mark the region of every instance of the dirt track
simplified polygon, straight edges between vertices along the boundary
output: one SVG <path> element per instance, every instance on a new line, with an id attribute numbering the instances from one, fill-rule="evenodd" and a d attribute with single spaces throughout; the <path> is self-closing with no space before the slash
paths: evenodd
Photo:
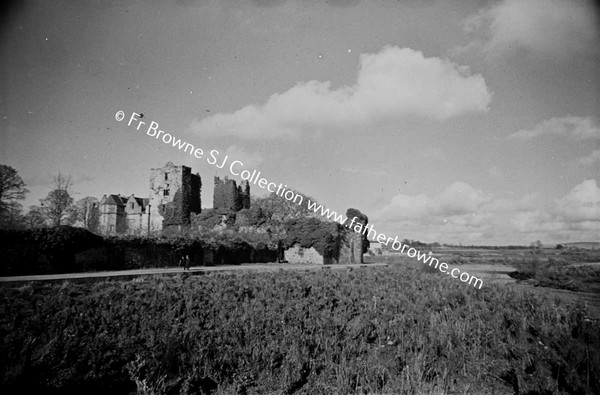
<path id="1" fill-rule="evenodd" d="M 8 283 L 38 281 L 53 281 L 85 279 L 134 277 L 148 275 L 158 275 L 188 273 L 193 275 L 227 271 L 267 271 L 290 270 L 308 270 L 331 269 L 346 269 L 364 267 L 382 267 L 388 265 L 384 263 L 354 264 L 320 265 L 312 264 L 284 264 L 266 263 L 264 264 L 249 264 L 221 266 L 213 266 L 191 267 L 190 270 L 185 271 L 181 268 L 163 268 L 97 272 L 74 273 L 39 275 L 0 277 L 0 283 Z"/>

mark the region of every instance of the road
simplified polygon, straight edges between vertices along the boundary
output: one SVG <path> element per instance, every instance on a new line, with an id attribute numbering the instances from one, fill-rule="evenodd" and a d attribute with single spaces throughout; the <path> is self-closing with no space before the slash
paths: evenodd
<path id="1" fill-rule="evenodd" d="M 354 264 L 319 265 L 315 264 L 286 264 L 267 263 L 263 264 L 251 264 L 216 266 L 207 266 L 191 267 L 187 272 L 180 268 L 158 268 L 114 271 L 75 273 L 36 275 L 0 277 L 0 283 L 13 283 L 37 281 L 54 281 L 84 279 L 114 278 L 135 277 L 147 275 L 156 275 L 188 273 L 192 275 L 200 275 L 214 272 L 235 271 L 268 271 L 293 270 L 345 269 L 367 267 L 384 267 L 389 265 L 382 263 Z"/>

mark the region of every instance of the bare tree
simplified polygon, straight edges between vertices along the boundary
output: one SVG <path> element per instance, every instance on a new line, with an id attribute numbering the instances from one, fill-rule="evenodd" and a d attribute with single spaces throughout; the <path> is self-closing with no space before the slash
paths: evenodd
<path id="1" fill-rule="evenodd" d="M 26 185 L 15 169 L 6 165 L 0 165 L 0 213 L 4 213 L 10 210 L 14 210 L 16 208 L 20 208 L 19 204 L 15 204 L 17 200 L 21 200 L 25 198 L 25 194 L 29 192 L 25 187 Z"/>
<path id="2" fill-rule="evenodd" d="M 53 176 L 53 189 L 56 190 L 63 190 L 67 191 L 70 195 L 72 192 L 72 188 L 73 184 L 71 175 L 67 175 L 60 173 L 56 174 L 58 175 Z"/>
<path id="3" fill-rule="evenodd" d="M 48 194 L 46 198 L 40 200 L 43 214 L 50 226 L 58 226 L 68 224 L 72 224 L 76 219 L 76 211 L 73 204 L 74 200 L 71 196 L 72 180 L 71 176 L 59 173 L 59 174 L 53 177 L 53 190 Z"/>
<path id="4" fill-rule="evenodd" d="M 46 226 L 46 219 L 42 207 L 38 206 L 30 206 L 29 211 L 23 218 L 25 225 L 30 228 L 37 228 Z"/>
<path id="5" fill-rule="evenodd" d="M 10 229 L 23 228 L 24 224 L 22 212 L 22 205 L 16 201 L 12 201 L 8 203 L 8 204 L 6 209 L 0 213 L 0 228 Z"/>
<path id="6" fill-rule="evenodd" d="M 99 201 L 94 197 L 89 197 L 89 196 L 79 200 L 75 203 L 76 217 L 77 221 L 80 221 L 84 228 L 88 229 L 92 232 L 97 232 L 99 225 Z"/>

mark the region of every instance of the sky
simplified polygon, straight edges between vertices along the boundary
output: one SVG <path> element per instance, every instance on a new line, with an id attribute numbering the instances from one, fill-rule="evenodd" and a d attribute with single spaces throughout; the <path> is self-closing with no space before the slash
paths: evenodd
<path id="1" fill-rule="evenodd" d="M 505 0 L 499 1 L 373 0 L 291 0 L 217 1 L 203 0 L 143 1 L 125 0 L 39 1 L 24 1 L 5 10 L 0 31 L 0 163 L 15 167 L 30 191 L 22 205 L 27 209 L 50 191 L 53 174 L 71 174 L 76 199 L 112 193 L 148 197 L 150 169 L 164 166 L 168 161 L 189 166 L 203 178 L 202 207 L 211 207 L 214 175 L 240 178 L 207 162 L 212 149 L 277 184 L 282 183 L 342 214 L 350 207 L 363 211 L 378 232 L 413 240 L 470 245 L 493 245 L 600 241 L 600 34 L 597 8 L 585 0 Z M 148 135 L 147 128 L 151 121 L 176 138 L 202 148 L 206 156 L 200 159 Z M 127 124 L 133 112 L 142 115 L 146 125 Z M 266 190 L 253 184 L 251 194 L 266 195 Z M 120 122 L 115 117 L 119 110 L 127 117 Z"/>

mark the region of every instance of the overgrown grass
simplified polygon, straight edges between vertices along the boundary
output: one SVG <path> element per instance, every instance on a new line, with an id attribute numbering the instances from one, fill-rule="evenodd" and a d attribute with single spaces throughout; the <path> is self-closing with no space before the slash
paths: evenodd
<path id="1" fill-rule="evenodd" d="M 543 298 L 508 287 L 485 286 L 481 291 L 413 267 L 394 267 L 338 271 L 222 274 L 198 277 L 162 277 L 90 284 L 41 284 L 0 290 L 1 382 L 0 394 L 33 393 L 126 394 L 194 394 L 198 393 L 239 394 L 457 393 L 590 394 L 600 392 L 600 323 L 587 319 L 585 307 L 556 305 Z"/>
<path id="2" fill-rule="evenodd" d="M 600 267 L 582 266 L 568 266 L 563 262 L 556 262 L 551 260 L 543 262 L 536 262 L 532 264 L 520 264 L 517 271 L 511 274 L 513 277 L 522 280 L 527 280 L 534 285 L 558 289 L 562 289 L 579 292 L 586 292 L 600 294 Z"/>
<path id="3" fill-rule="evenodd" d="M 581 292 L 586 292 L 600 294 L 600 266 L 573 266 L 573 264 L 596 262 L 600 262 L 600 251 L 588 250 L 544 250 L 524 249 L 522 250 L 494 250 L 484 253 L 469 251 L 460 251 L 444 250 L 435 254 L 438 259 L 451 265 L 474 264 L 502 264 L 515 267 L 516 271 L 510 275 L 519 280 L 527 280 L 531 285 Z M 418 262 L 413 258 L 398 254 L 366 256 L 365 261 L 370 262 L 380 262 L 410 266 L 418 265 L 422 266 L 424 271 L 430 273 L 437 273 L 438 270 Z"/>

